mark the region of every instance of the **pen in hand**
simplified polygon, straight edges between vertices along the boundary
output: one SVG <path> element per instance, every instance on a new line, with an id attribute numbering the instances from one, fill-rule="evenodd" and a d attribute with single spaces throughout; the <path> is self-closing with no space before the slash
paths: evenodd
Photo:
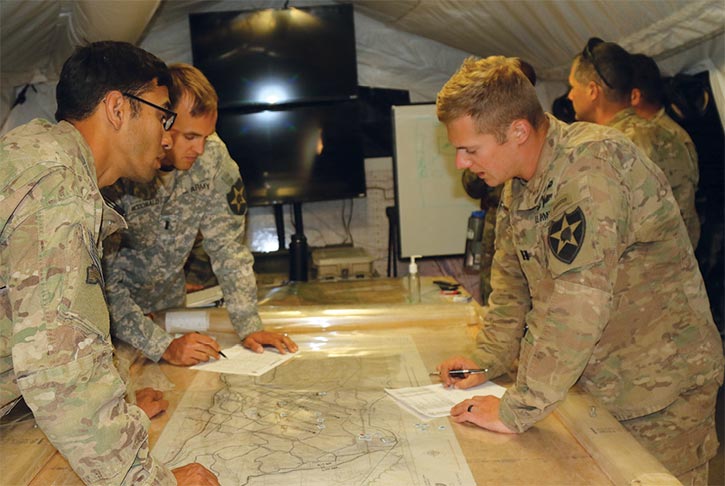
<path id="1" fill-rule="evenodd" d="M 223 353 L 224 352 L 220 350 L 219 353 L 219 355 L 226 359 L 228 359 L 228 357 Z M 194 331 L 194 334 L 201 334 L 200 332 L 196 331 Z"/>
<path id="2" fill-rule="evenodd" d="M 488 372 L 487 367 L 482 369 L 472 369 L 450 370 L 448 372 L 449 376 L 457 378 L 463 378 L 465 375 L 484 374 Z M 440 372 L 436 371 L 428 373 L 432 376 L 440 376 Z"/>

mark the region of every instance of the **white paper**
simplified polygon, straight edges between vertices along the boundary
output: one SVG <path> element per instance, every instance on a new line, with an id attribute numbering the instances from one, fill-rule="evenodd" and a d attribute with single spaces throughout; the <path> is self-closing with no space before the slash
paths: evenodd
<path id="1" fill-rule="evenodd" d="M 209 326 L 209 313 L 206 311 L 168 311 L 165 316 L 165 325 L 166 331 L 170 333 L 203 332 L 208 330 Z"/>
<path id="2" fill-rule="evenodd" d="M 440 384 L 435 384 L 424 386 L 384 390 L 405 410 L 413 413 L 420 418 L 427 420 L 438 417 L 445 417 L 450 415 L 450 409 L 455 405 L 474 396 L 482 396 L 491 395 L 501 398 L 507 389 L 490 381 L 472 388 L 464 389 L 446 388 Z"/>
<path id="3" fill-rule="evenodd" d="M 276 349 L 267 349 L 262 353 L 257 353 L 245 348 L 241 345 L 237 345 L 223 350 L 227 358 L 222 357 L 218 360 L 214 360 L 196 365 L 191 367 L 191 369 L 241 375 L 256 376 L 260 376 L 272 369 L 295 357 L 295 353 L 280 354 Z"/>
<path id="4" fill-rule="evenodd" d="M 223 298 L 223 293 L 220 286 L 217 285 L 212 287 L 193 292 L 187 293 L 185 297 L 185 307 L 190 308 L 206 307 L 213 306 Z"/>

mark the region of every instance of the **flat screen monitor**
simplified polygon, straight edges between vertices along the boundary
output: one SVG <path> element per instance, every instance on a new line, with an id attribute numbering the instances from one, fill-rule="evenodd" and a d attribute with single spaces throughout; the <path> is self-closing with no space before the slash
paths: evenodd
<path id="1" fill-rule="evenodd" d="M 267 105 L 351 98 L 357 95 L 357 66 L 352 4 L 313 7 L 189 14 L 192 47 L 193 63 L 207 76 L 219 95 L 221 108 L 245 105 Z"/>
<path id="2" fill-rule="evenodd" d="M 363 138 L 363 150 L 365 158 L 380 157 L 391 157 L 393 154 L 391 109 L 393 105 L 410 105 L 409 91 L 403 90 L 358 86 L 358 100 L 360 108 L 360 120 Z"/>
<path id="3" fill-rule="evenodd" d="M 218 134 L 226 144 L 232 156 L 239 166 L 245 184 L 248 203 L 253 206 L 361 197 L 365 196 L 365 176 L 360 127 L 356 100 L 306 105 L 278 107 L 263 111 L 250 112 L 242 109 L 228 109 L 220 111 L 217 126 Z"/>

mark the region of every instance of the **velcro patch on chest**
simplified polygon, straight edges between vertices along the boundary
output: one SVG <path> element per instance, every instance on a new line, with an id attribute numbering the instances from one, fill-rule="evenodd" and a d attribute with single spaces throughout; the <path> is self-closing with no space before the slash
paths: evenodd
<path id="1" fill-rule="evenodd" d="M 578 205 L 572 212 L 566 212 L 558 219 L 551 222 L 547 238 L 550 249 L 555 258 L 567 264 L 571 264 L 575 259 L 583 245 L 584 240 L 586 233 L 586 219 L 584 213 Z"/>
<path id="2" fill-rule="evenodd" d="M 231 212 L 238 215 L 244 215 L 247 209 L 247 205 L 244 192 L 245 192 L 244 186 L 241 178 L 238 178 L 236 182 L 231 186 L 230 190 L 227 194 L 227 199 Z"/>

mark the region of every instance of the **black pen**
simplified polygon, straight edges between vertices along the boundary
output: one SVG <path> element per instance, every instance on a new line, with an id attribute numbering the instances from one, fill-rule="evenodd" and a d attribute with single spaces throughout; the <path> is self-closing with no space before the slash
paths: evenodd
<path id="1" fill-rule="evenodd" d="M 228 359 L 228 357 L 223 353 L 224 352 L 220 350 L 218 354 L 226 359 Z M 196 334 L 201 334 L 200 332 L 196 331 L 193 332 Z"/>
<path id="2" fill-rule="evenodd" d="M 460 378 L 462 376 L 468 374 L 472 375 L 477 374 L 484 374 L 490 371 L 486 368 L 481 369 L 469 369 L 453 370 L 449 370 L 448 374 L 451 376 Z M 436 371 L 429 373 L 429 375 L 433 375 L 440 376 L 440 372 Z"/>

